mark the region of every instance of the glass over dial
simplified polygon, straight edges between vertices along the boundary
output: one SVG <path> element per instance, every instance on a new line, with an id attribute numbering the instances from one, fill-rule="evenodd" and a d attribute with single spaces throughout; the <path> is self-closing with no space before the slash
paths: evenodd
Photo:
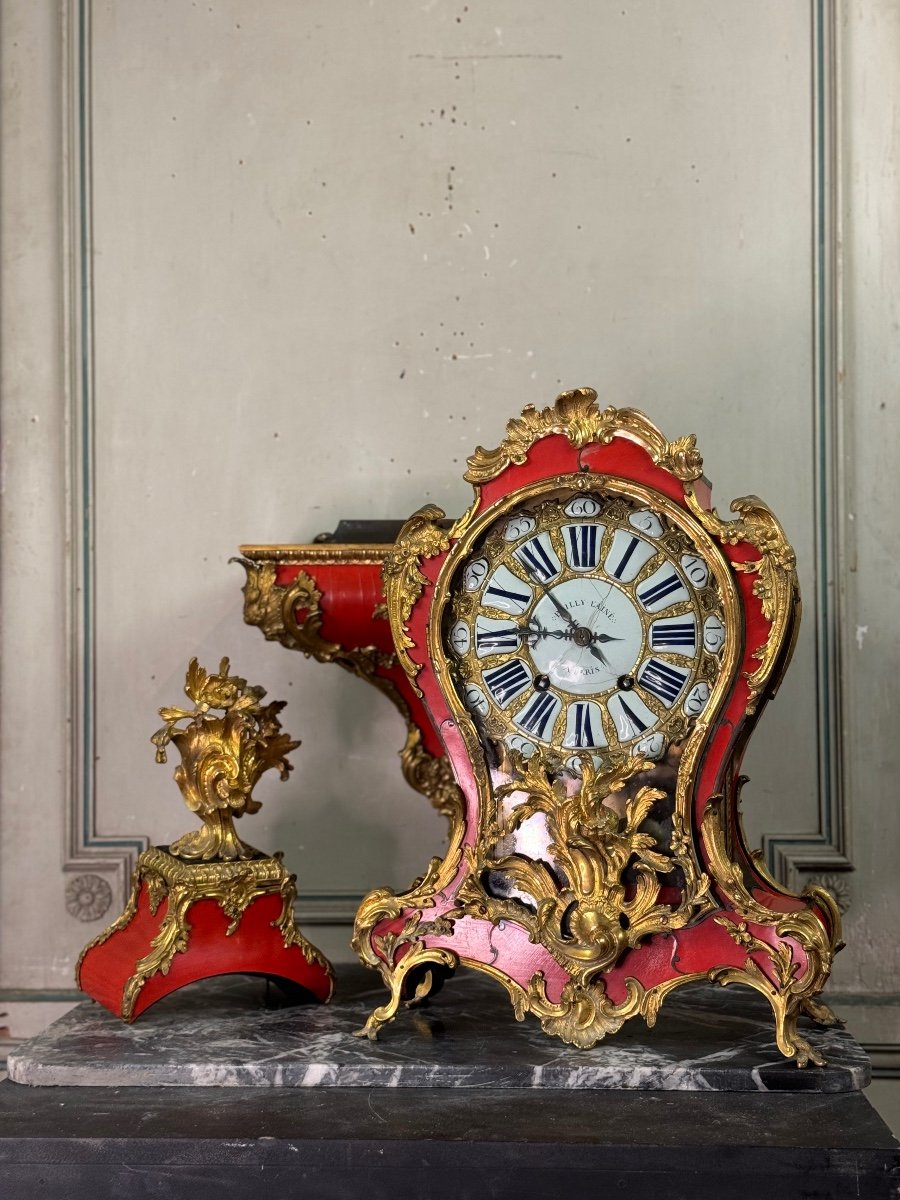
<path id="1" fill-rule="evenodd" d="M 721 600 L 706 560 L 684 532 L 653 507 L 598 493 L 546 501 L 505 516 L 482 540 L 459 571 L 447 634 L 462 701 L 493 733 L 528 756 L 540 744 L 572 755 L 586 751 L 600 757 L 621 750 L 659 759 L 670 741 L 680 740 L 708 702 L 726 635 Z"/>

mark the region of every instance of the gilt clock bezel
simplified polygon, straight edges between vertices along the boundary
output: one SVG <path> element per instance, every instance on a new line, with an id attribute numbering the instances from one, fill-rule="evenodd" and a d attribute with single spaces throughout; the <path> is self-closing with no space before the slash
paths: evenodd
<path id="1" fill-rule="evenodd" d="M 727 631 L 721 667 L 711 687 L 709 700 L 702 714 L 687 726 L 681 739 L 681 762 L 677 772 L 674 795 L 674 816 L 679 828 L 689 828 L 694 786 L 702 758 L 720 710 L 729 695 L 744 651 L 744 623 L 736 585 L 721 550 L 693 517 L 663 493 L 644 484 L 598 472 L 576 471 L 542 479 L 510 492 L 505 498 L 485 507 L 479 517 L 470 524 L 448 554 L 437 577 L 428 628 L 428 648 L 433 671 L 470 756 L 484 756 L 486 752 L 474 718 L 460 696 L 454 680 L 454 660 L 446 651 L 447 613 L 454 601 L 454 582 L 484 535 L 518 509 L 551 496 L 602 493 L 632 501 L 659 512 L 687 537 L 702 554 L 717 585 Z M 495 818 L 493 784 L 489 771 L 474 772 L 478 791 L 479 837 L 485 838 Z M 684 920 L 692 910 L 696 916 L 707 906 L 702 896 L 685 894 L 675 919 Z M 702 879 L 702 867 L 695 847 L 689 848 L 693 879 Z M 630 756 L 626 752 L 608 756 L 610 766 L 620 764 Z M 567 754 L 559 753 L 559 767 L 563 767 Z M 518 914 L 528 923 L 526 913 Z"/>
<path id="2" fill-rule="evenodd" d="M 721 604 L 703 608 L 702 590 L 694 592 L 703 621 L 708 615 L 720 615 L 726 630 L 725 645 L 716 655 L 702 646 L 702 628 L 698 628 L 698 668 L 690 675 L 690 686 L 703 679 L 710 686 L 710 695 L 700 716 L 692 719 L 682 714 L 679 702 L 653 729 L 665 733 L 667 742 L 685 742 L 685 756 L 693 761 L 695 733 L 699 726 L 702 735 L 715 720 L 723 700 L 728 694 L 741 658 L 744 638 L 744 624 L 737 589 L 725 559 L 715 542 L 696 520 L 662 492 L 642 484 L 604 474 L 584 471 L 565 474 L 523 486 L 489 507 L 473 522 L 448 555 L 436 582 L 429 632 L 429 654 L 456 720 L 475 729 L 475 720 L 453 684 L 459 658 L 445 647 L 449 629 L 459 607 L 459 593 L 454 585 L 481 541 L 519 509 L 542 504 L 560 497 L 562 506 L 578 495 L 602 495 L 657 512 L 675 527 L 703 557 L 710 570 Z M 643 647 L 647 646 L 647 632 L 659 613 L 639 613 L 643 629 Z M 502 718 L 487 722 L 487 730 L 501 736 Z M 614 760 L 620 749 L 614 747 L 608 755 L 598 749 L 598 756 Z M 497 717 L 497 705 L 492 705 L 492 719 Z M 474 653 L 470 647 L 467 662 Z"/>

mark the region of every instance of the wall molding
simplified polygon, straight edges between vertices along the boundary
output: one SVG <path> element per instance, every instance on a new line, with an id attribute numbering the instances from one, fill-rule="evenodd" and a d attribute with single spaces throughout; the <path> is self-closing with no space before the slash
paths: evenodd
<path id="1" fill-rule="evenodd" d="M 817 827 L 806 834 L 764 833 L 763 850 L 772 873 L 795 889 L 803 873 L 852 869 L 848 843 L 849 831 L 845 696 L 841 666 L 847 647 L 843 644 L 844 574 L 846 566 L 847 461 L 844 450 L 847 431 L 844 406 L 842 337 L 841 72 L 839 0 L 811 0 L 812 111 L 813 151 L 812 175 L 813 335 L 813 467 L 815 510 L 815 591 L 812 617 L 815 623 L 819 808 Z"/>
<path id="2" fill-rule="evenodd" d="M 70 538 L 67 585 L 68 687 L 70 711 L 69 772 L 66 801 L 66 847 L 62 866 L 65 872 L 92 872 L 114 876 L 113 893 L 125 900 L 136 857 L 150 844 L 148 838 L 99 833 L 97 811 L 95 696 L 96 673 L 95 504 L 95 441 L 92 238 L 91 10 L 91 0 L 67 0 L 63 36 L 63 175 L 64 325 L 67 447 L 67 515 Z"/>
<path id="3" fill-rule="evenodd" d="M 815 594 L 812 606 L 816 640 L 819 806 L 817 827 L 802 835 L 765 832 L 762 848 L 775 875 L 796 887 L 801 873 L 852 869 L 848 843 L 848 798 L 841 678 L 843 593 L 840 586 L 846 554 L 845 416 L 842 390 L 840 53 L 839 0 L 810 0 L 812 73 L 813 201 L 811 246 L 813 257 L 813 367 L 815 530 Z M 64 870 L 112 876 L 113 893 L 124 901 L 135 859 L 150 842 L 146 837 L 100 832 L 97 813 L 96 724 L 95 456 L 92 230 L 91 0 L 66 0 L 63 52 L 64 156 L 65 197 L 63 223 L 65 271 L 64 296 L 68 480 L 67 501 L 71 539 L 67 593 L 70 735 Z M 351 923 L 361 894 L 323 892 L 300 894 L 299 913 L 303 923 Z"/>

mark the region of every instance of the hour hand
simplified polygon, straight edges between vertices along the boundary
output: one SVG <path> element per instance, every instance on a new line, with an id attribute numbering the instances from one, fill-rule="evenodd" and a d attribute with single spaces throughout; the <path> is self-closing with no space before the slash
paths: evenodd
<path id="1" fill-rule="evenodd" d="M 606 667 L 611 668 L 609 661 L 601 650 L 592 643 L 587 644 L 589 652 L 601 662 Z M 623 640 L 621 639 L 613 639 L 609 638 L 608 640 Z"/>

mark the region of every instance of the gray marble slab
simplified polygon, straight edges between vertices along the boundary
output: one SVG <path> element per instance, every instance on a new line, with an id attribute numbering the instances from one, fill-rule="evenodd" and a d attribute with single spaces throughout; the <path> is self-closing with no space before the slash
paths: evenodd
<path id="1" fill-rule="evenodd" d="M 142 1087 L 179 1086 L 306 1088 L 313 1087 L 623 1089 L 681 1091 L 850 1091 L 864 1088 L 870 1079 L 869 1059 L 845 1030 L 821 1030 L 802 1020 L 803 1034 L 827 1056 L 829 1066 L 800 1069 L 780 1055 L 774 1043 L 771 1011 L 764 999 L 745 989 L 690 984 L 667 999 L 652 1031 L 637 1017 L 590 1051 L 577 1051 L 544 1034 L 534 1017 L 517 1024 L 504 991 L 490 979 L 472 972 L 459 972 L 428 1005 L 405 1011 L 372 1042 L 351 1036 L 387 995 L 376 976 L 360 967 L 339 970 L 338 990 L 331 1005 L 283 1006 L 278 990 L 259 978 L 235 977 L 197 982 L 156 1004 L 129 1027 L 91 1000 L 80 1005 L 9 1054 L 9 1079 L 32 1086 Z"/>

